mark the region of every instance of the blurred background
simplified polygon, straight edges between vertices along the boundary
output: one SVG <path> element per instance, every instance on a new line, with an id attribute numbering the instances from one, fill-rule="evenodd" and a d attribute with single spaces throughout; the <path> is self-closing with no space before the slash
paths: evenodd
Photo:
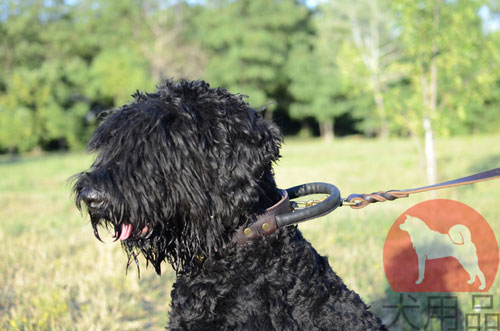
<path id="1" fill-rule="evenodd" d="M 84 153 L 85 144 L 98 123 L 98 112 L 128 103 L 136 90 L 151 91 L 165 79 L 202 79 L 248 97 L 247 101 L 267 119 L 275 121 L 286 135 L 281 161 L 275 167 L 278 184 L 284 188 L 309 181 L 326 181 L 338 185 L 344 195 L 427 185 L 500 166 L 500 3 L 496 0 L 307 0 L 197 0 L 183 1 L 137 0 L 0 0 L 0 329 L 13 330 L 111 330 L 160 329 L 168 323 L 169 293 L 175 275 L 166 264 L 163 276 L 158 278 L 142 261 L 141 280 L 133 267 L 125 274 L 126 258 L 118 245 L 104 245 L 94 240 L 88 221 L 78 213 L 71 200 L 68 177 L 89 167 L 93 157 Z M 328 255 L 332 267 L 389 325 L 398 312 L 383 307 L 398 302 L 399 294 L 391 292 L 383 272 L 382 253 L 386 233 L 396 218 L 413 204 L 434 196 L 425 194 L 414 198 L 372 206 L 360 211 L 342 209 L 320 220 L 300 226 L 322 255 Z M 477 210 L 486 218 L 498 236 L 500 232 L 500 188 L 497 181 L 439 192 L 439 197 L 463 201 Z M 470 311 L 470 295 L 459 294 L 458 321 L 463 326 Z M 412 315 L 416 325 L 426 322 L 426 296 L 421 296 L 422 309 Z M 442 330 L 442 317 L 428 323 L 428 329 Z M 490 288 L 491 295 L 500 295 L 498 281 Z M 392 329 L 410 329 L 402 319 Z"/>

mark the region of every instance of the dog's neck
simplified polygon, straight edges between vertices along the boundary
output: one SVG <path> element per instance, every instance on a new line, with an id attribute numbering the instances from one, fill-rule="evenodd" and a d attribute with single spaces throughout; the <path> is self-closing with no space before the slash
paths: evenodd
<path id="1" fill-rule="evenodd" d="M 259 182 L 259 186 L 258 191 L 259 195 L 259 199 L 252 209 L 252 212 L 257 215 L 263 214 L 266 210 L 274 205 L 280 201 L 282 197 L 281 191 L 277 187 L 271 170 L 265 172 L 266 173 Z"/>
<path id="2" fill-rule="evenodd" d="M 258 200 L 252 206 L 246 207 L 248 211 L 246 222 L 240 225 L 232 236 L 228 238 L 228 242 L 223 245 L 222 249 L 216 249 L 215 253 L 219 258 L 229 253 L 228 249 L 234 245 L 241 246 L 248 244 L 254 239 L 263 235 L 269 235 L 273 233 L 277 230 L 275 216 L 290 211 L 290 204 L 287 196 L 283 196 L 283 191 L 277 188 L 272 172 L 271 167 L 269 167 L 270 170 L 266 171 L 264 175 L 257 181 L 257 186 Z M 182 270 L 182 273 L 197 273 L 204 263 L 208 256 L 203 253 L 200 253 L 194 256 L 193 263 Z M 267 229 L 267 225 L 262 228 L 265 223 L 271 223 L 266 220 L 273 220 L 275 225 Z M 253 231 L 249 234 L 245 230 L 249 228 Z"/>

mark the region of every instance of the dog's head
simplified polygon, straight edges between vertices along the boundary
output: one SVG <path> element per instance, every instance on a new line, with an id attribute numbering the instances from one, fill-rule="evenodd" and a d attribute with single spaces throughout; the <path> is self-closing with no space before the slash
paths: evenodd
<path id="1" fill-rule="evenodd" d="M 266 207 L 266 197 L 273 199 L 265 190 L 274 188 L 272 163 L 278 159 L 282 134 L 275 125 L 262 119 L 243 99 L 242 95 L 233 95 L 223 89 L 214 89 L 204 82 L 168 81 L 151 94 L 135 93 L 133 102 L 107 113 L 88 144 L 88 151 L 98 154 L 90 169 L 76 176 L 74 190 L 77 207 L 81 210 L 82 202 L 86 205 L 95 234 L 99 239 L 98 226 L 104 226 L 114 232 L 129 256 L 129 263 L 142 253 L 160 274 L 160 263 L 167 259 L 177 271 L 193 268 L 200 255 L 207 256 L 216 254 L 230 244 L 235 229 L 252 219 L 254 215 Z"/>

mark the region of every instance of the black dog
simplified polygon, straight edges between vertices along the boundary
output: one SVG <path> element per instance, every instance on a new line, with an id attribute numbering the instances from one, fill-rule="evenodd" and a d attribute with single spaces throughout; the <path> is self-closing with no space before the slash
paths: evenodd
<path id="1" fill-rule="evenodd" d="M 384 330 L 379 319 L 371 313 L 356 293 L 349 290 L 329 266 L 326 258 L 319 256 L 294 225 L 274 232 L 264 227 L 260 236 L 241 230 L 257 221 L 289 210 L 287 201 L 274 182 L 272 165 L 279 157 L 279 150 L 282 139 L 279 129 L 272 123 L 265 121 L 238 95 L 233 95 L 223 89 L 214 89 L 204 82 L 168 81 L 153 94 L 135 93 L 133 103 L 107 113 L 88 145 L 89 151 L 96 152 L 98 156 L 89 171 L 79 174 L 74 187 L 78 207 L 85 202 L 97 238 L 99 224 L 114 229 L 131 263 L 141 252 L 160 274 L 162 261 L 167 260 L 177 272 L 177 280 L 173 288 L 169 330 Z M 247 241 L 246 236 L 257 237 Z"/>

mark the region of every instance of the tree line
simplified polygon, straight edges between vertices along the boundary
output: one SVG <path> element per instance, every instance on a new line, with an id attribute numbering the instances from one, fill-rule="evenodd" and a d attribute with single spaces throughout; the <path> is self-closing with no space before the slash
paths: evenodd
<path id="1" fill-rule="evenodd" d="M 316 128 L 325 139 L 352 132 L 375 137 L 406 136 L 420 137 L 428 149 L 435 136 L 496 132 L 500 132 L 500 33 L 496 28 L 498 8 L 495 1 L 463 0 L 350 0 L 322 1 L 314 6 L 298 0 L 216 0 L 194 1 L 170 0 L 7 0 L 0 3 L 0 152 L 24 152 L 36 149 L 77 149 L 83 147 L 97 124 L 98 112 L 127 103 L 136 90 L 152 91 L 163 79 L 202 79 L 233 92 L 248 95 L 250 104 L 283 126 L 287 133 L 307 132 Z"/>

